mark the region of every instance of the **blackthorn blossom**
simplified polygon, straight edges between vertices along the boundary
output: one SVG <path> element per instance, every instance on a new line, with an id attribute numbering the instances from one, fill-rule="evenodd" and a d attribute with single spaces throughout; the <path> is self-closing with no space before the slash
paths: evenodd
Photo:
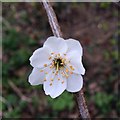
<path id="1" fill-rule="evenodd" d="M 76 40 L 69 38 L 71 39 L 64 40 L 64 39 L 59 37 L 51 36 L 45 42 L 42 48 L 40 48 L 34 51 L 32 56 L 30 58 L 30 63 L 33 67 L 33 70 L 29 77 L 29 83 L 32 85 L 36 85 L 43 84 L 43 88 L 45 92 L 46 95 L 50 95 L 52 98 L 56 98 L 66 90 L 69 92 L 77 92 L 82 89 L 83 83 L 83 79 L 81 75 L 83 75 L 85 74 L 85 70 L 82 63 L 82 58 L 83 50 L 81 44 Z"/>

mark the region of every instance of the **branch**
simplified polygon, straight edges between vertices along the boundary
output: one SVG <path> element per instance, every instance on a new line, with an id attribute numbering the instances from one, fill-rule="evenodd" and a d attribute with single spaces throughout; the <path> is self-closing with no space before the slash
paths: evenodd
<path id="1" fill-rule="evenodd" d="M 60 29 L 60 27 L 57 20 L 55 13 L 49 2 L 45 1 L 47 0 L 42 0 L 43 4 L 47 14 L 51 28 L 54 35 L 54 36 L 61 37 L 62 37 L 62 33 Z M 79 91 L 81 92 L 76 93 L 77 100 L 79 108 L 79 112 L 80 112 L 82 118 L 89 118 L 90 120 L 90 117 L 87 107 L 84 96 L 83 90 Z"/>
<path id="2" fill-rule="evenodd" d="M 46 10 L 49 21 L 53 34 L 57 37 L 62 37 L 62 33 L 60 29 L 60 26 L 59 25 L 54 11 L 48 1 L 47 3 L 46 0 L 43 0 L 43 4 L 45 9 Z"/>
<path id="3" fill-rule="evenodd" d="M 24 101 L 31 102 L 31 99 L 30 99 L 24 95 L 22 93 L 16 85 L 11 81 L 8 82 L 10 86 L 17 95 Z"/>

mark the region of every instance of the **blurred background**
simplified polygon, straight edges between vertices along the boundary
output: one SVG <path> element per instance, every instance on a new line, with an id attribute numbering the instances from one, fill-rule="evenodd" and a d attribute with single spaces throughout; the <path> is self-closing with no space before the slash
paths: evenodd
<path id="1" fill-rule="evenodd" d="M 0 88 L 2 88 L 2 95 L 0 98 L 0 110 L 1 108 L 0 116 L 3 116 L 5 118 L 46 118 L 52 117 L 73 118 L 79 118 L 79 113 L 76 99 L 74 94 L 65 91 L 62 95 L 55 99 L 52 99 L 48 96 L 46 96 L 43 90 L 42 85 L 35 86 L 31 86 L 28 82 L 28 77 L 32 70 L 29 62 L 29 58 L 32 54 L 34 50 L 42 46 L 47 37 L 53 35 L 50 28 L 47 17 L 46 13 L 41 3 L 2 3 L 2 15 L 3 19 L 2 24 L 2 41 L 3 45 L 2 68 L 2 85 L 0 85 Z M 120 36 L 120 31 L 118 28 L 118 24 L 120 27 L 120 20 L 118 23 L 118 5 L 115 3 L 51 3 L 56 13 L 61 29 L 64 34 L 64 38 L 72 38 L 76 39 L 80 41 L 82 45 L 84 50 L 83 59 L 83 63 L 86 69 L 86 73 L 84 76 L 84 91 L 86 100 L 90 114 L 92 118 L 117 118 L 120 114 L 120 100 L 118 100 L 118 68 L 120 64 L 118 60 L 118 33 Z"/>

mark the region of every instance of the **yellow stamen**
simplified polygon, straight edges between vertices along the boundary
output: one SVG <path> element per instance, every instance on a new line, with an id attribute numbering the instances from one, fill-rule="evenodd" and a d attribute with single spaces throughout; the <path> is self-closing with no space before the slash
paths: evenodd
<path id="1" fill-rule="evenodd" d="M 49 79 L 52 81 L 53 81 L 53 78 Z"/>
<path id="2" fill-rule="evenodd" d="M 67 68 L 66 70 L 67 74 L 69 71 Z"/>
<path id="3" fill-rule="evenodd" d="M 55 66 L 51 65 L 50 68 L 53 68 Z"/>
<path id="4" fill-rule="evenodd" d="M 73 72 L 70 72 L 70 74 L 73 74 Z"/>
<path id="5" fill-rule="evenodd" d="M 43 70 L 40 70 L 40 72 L 43 72 Z"/>
<path id="6" fill-rule="evenodd" d="M 47 81 L 45 78 L 44 81 Z"/>
<path id="7" fill-rule="evenodd" d="M 44 67 L 47 67 L 47 64 L 44 64 Z"/>
<path id="8" fill-rule="evenodd" d="M 63 62 L 67 59 L 62 59 L 62 63 L 65 63 Z"/>
<path id="9" fill-rule="evenodd" d="M 70 69 L 73 70 L 74 70 L 73 66 L 70 66 Z"/>
<path id="10" fill-rule="evenodd" d="M 50 83 L 50 86 L 52 86 L 52 83 Z"/>
<path id="11" fill-rule="evenodd" d="M 59 52 L 58 55 L 59 56 L 60 56 Z"/>
<path id="12" fill-rule="evenodd" d="M 65 81 L 60 82 L 63 84 L 64 82 Z"/>
<path id="13" fill-rule="evenodd" d="M 57 79 L 60 80 L 60 78 Z"/>
<path id="14" fill-rule="evenodd" d="M 65 73 L 65 77 L 68 78 L 70 76 L 66 74 Z"/>
<path id="15" fill-rule="evenodd" d="M 45 74 L 48 74 L 48 72 L 45 72 Z"/>
<path id="16" fill-rule="evenodd" d="M 57 71 L 55 74 L 56 75 L 58 75 Z"/>
<path id="17" fill-rule="evenodd" d="M 50 54 L 53 55 L 55 53 L 53 52 Z"/>
<path id="18" fill-rule="evenodd" d="M 59 63 L 57 61 L 57 66 L 56 70 L 58 73 L 59 67 Z"/>
<path id="19" fill-rule="evenodd" d="M 62 72 L 63 73 L 61 73 L 64 78 L 65 74 Z"/>
<path id="20" fill-rule="evenodd" d="M 53 59 L 51 58 L 53 57 L 49 57 L 49 60 Z"/>

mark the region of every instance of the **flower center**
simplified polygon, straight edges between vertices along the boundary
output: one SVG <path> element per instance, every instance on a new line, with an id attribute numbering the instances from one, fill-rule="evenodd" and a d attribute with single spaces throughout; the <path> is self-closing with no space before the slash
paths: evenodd
<path id="1" fill-rule="evenodd" d="M 56 58 L 53 60 L 54 64 L 54 65 L 57 71 L 62 67 L 64 66 L 63 59 L 60 58 Z"/>

